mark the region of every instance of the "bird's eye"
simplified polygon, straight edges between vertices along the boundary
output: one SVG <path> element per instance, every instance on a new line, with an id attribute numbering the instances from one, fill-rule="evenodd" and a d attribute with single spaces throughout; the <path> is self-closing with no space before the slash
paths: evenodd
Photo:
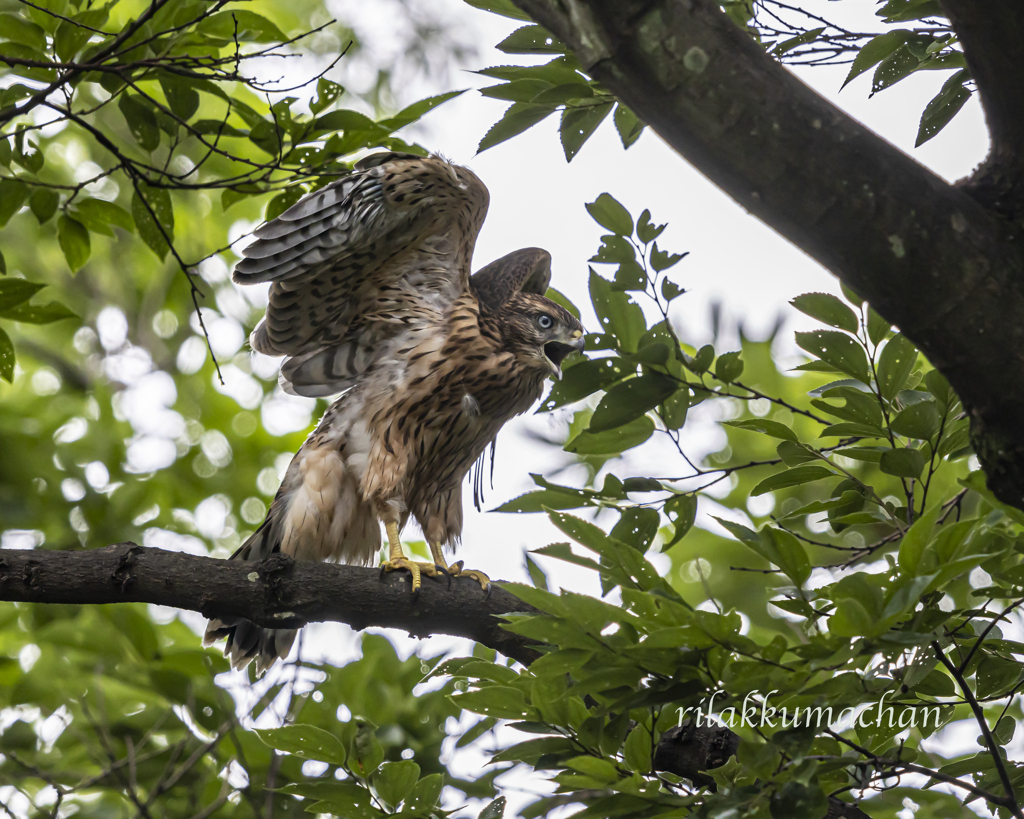
<path id="1" fill-rule="evenodd" d="M 540 314 L 537 319 L 537 323 L 540 328 L 545 330 L 550 329 L 553 325 L 553 319 L 549 315 L 545 314 Z"/>

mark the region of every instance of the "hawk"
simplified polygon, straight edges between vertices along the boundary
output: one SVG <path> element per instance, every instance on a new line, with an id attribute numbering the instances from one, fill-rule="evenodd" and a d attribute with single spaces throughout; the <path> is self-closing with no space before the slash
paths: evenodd
<path id="1" fill-rule="evenodd" d="M 559 377 L 565 356 L 583 349 L 583 327 L 572 314 L 544 296 L 550 279 L 550 254 L 538 248 L 519 249 L 470 275 L 471 258 L 490 196 L 475 173 L 443 159 L 391 152 L 371 155 L 356 164 L 354 172 L 316 191 L 258 229 L 232 274 L 238 284 L 271 283 L 266 314 L 251 335 L 251 347 L 262 354 L 284 356 L 280 379 L 286 392 L 317 397 L 341 394 L 291 461 L 265 521 L 231 558 L 257 562 L 279 551 L 300 560 L 369 565 L 381 546 L 380 522 L 384 522 L 389 552 L 381 571 L 408 570 L 415 593 L 423 576 L 469 577 L 489 592 L 489 579 L 481 572 L 463 569 L 462 560 L 447 566 L 442 550 L 459 544 L 463 520 L 461 483 L 506 421 L 528 409 L 540 397 L 547 375 Z M 211 620 L 203 644 L 227 637 L 225 652 L 236 669 L 255 659 L 258 675 L 290 650 L 296 630 L 262 628 L 242 619 Z M 406 558 L 398 535 L 410 516 L 420 525 L 434 559 L 430 564 Z"/>

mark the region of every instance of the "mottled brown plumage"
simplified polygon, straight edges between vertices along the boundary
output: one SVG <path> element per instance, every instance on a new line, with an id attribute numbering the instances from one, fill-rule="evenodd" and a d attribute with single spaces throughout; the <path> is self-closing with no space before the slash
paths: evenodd
<path id="1" fill-rule="evenodd" d="M 488 586 L 485 574 L 444 565 L 441 547 L 457 545 L 462 529 L 462 480 L 505 423 L 538 400 L 548 374 L 560 375 L 560 363 L 569 352 L 582 349 L 582 329 L 577 319 L 544 296 L 550 276 L 550 255 L 536 247 L 516 251 L 469 276 L 474 243 L 487 210 L 488 191 L 472 172 L 439 158 L 390 153 L 369 156 L 348 176 L 301 200 L 278 218 L 260 227 L 233 274 L 238 283 L 272 282 L 266 316 L 251 336 L 255 351 L 282 356 L 281 386 L 298 395 L 323 396 L 343 392 L 293 459 L 265 521 L 233 557 L 258 561 L 279 550 L 300 560 L 329 560 L 364 565 L 372 561 L 381 545 L 380 522 L 384 522 L 390 544 L 385 570 L 408 569 L 418 589 L 421 575 L 462 574 Z M 212 621 L 205 642 L 228 636 L 226 652 L 237 668 L 256 658 L 258 673 L 289 651 L 295 631 L 262 629 L 246 621 Z M 413 563 L 402 555 L 397 533 L 411 515 L 421 526 L 434 558 L 433 564 Z"/>

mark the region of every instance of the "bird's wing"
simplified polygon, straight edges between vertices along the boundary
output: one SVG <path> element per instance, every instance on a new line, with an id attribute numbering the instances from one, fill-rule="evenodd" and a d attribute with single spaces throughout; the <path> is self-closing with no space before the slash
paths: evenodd
<path id="1" fill-rule="evenodd" d="M 434 156 L 426 158 L 408 154 L 381 153 L 358 162 L 353 173 L 309 195 L 254 232 L 258 240 L 246 247 L 233 275 L 237 283 L 272 282 L 266 316 L 251 336 L 252 349 L 266 354 L 291 356 L 281 368 L 286 385 L 303 395 L 328 395 L 346 387 L 372 363 L 380 344 L 417 316 L 439 315 L 468 288 L 469 266 L 476 238 L 487 209 L 488 191 L 472 172 Z"/>
<path id="2" fill-rule="evenodd" d="M 516 292 L 531 293 L 544 296 L 549 286 L 551 275 L 551 258 L 548 252 L 539 248 L 525 248 L 513 252 L 492 262 L 480 270 L 471 277 L 471 285 L 482 305 L 491 310 L 496 310 Z"/>

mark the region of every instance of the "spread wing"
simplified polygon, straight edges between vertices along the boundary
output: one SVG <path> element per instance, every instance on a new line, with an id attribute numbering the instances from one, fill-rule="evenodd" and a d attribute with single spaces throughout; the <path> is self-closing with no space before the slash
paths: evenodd
<path id="1" fill-rule="evenodd" d="M 380 153 L 358 162 L 353 173 L 303 198 L 283 214 L 254 231 L 258 240 L 246 247 L 233 275 L 241 285 L 271 281 L 267 314 L 251 335 L 252 348 L 264 354 L 288 356 L 282 367 L 282 384 L 299 395 L 323 396 L 345 389 L 373 364 L 387 340 L 415 322 L 441 317 L 450 303 L 467 291 L 472 251 L 488 205 L 488 190 L 472 172 L 435 156 L 426 158 L 408 154 Z"/>
<path id="2" fill-rule="evenodd" d="M 471 285 L 481 303 L 491 310 L 496 310 L 516 292 L 532 293 L 543 296 L 548 288 L 551 276 L 551 258 L 548 252 L 539 248 L 525 248 L 513 252 L 490 263 L 472 276 Z"/>

